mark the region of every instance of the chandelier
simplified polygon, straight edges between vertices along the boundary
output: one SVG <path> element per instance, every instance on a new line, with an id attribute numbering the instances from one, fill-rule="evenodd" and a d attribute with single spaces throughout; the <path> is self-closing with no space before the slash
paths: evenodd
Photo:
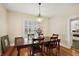
<path id="1" fill-rule="evenodd" d="M 40 15 L 41 9 L 40 11 L 41 5 L 41 3 L 38 3 L 39 7 L 39 11 L 38 20 L 40 22 L 43 20 L 41 14 Z"/>

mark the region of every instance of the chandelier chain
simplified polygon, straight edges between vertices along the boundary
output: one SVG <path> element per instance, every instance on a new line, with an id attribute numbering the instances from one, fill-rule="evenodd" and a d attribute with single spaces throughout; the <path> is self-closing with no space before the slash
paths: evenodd
<path id="1" fill-rule="evenodd" d="M 40 13 L 40 9 L 41 3 L 39 3 L 39 18 L 41 16 Z"/>

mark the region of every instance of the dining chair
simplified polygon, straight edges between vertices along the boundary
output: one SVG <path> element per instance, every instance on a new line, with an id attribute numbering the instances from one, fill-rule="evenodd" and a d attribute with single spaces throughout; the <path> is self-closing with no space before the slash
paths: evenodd
<path id="1" fill-rule="evenodd" d="M 47 55 L 59 55 L 60 51 L 60 39 L 56 39 L 58 40 L 52 40 L 48 42 L 45 46 L 47 49 L 46 53 L 47 52 L 48 52 Z M 51 39 L 51 38 L 50 37 L 50 39 Z"/>
<path id="2" fill-rule="evenodd" d="M 52 38 L 53 37 L 56 39 L 58 39 L 59 35 L 57 34 L 52 34 Z"/>
<path id="3" fill-rule="evenodd" d="M 38 54 L 43 55 L 43 48 L 44 38 L 40 37 L 38 38 L 33 38 L 32 44 L 33 42 L 32 49 L 32 55 L 35 56 L 33 55 L 40 53 Z M 35 44 L 36 43 L 38 44 Z"/>
<path id="4" fill-rule="evenodd" d="M 15 37 L 15 46 L 19 44 L 24 43 L 24 38 L 22 37 Z M 18 51 L 20 52 L 20 56 L 25 56 L 26 54 L 29 55 L 28 52 L 28 48 L 22 48 Z M 18 47 L 17 49 L 19 49 Z"/>
<path id="5" fill-rule="evenodd" d="M 55 56 L 59 55 L 60 51 L 60 39 L 56 40 L 54 40 L 49 42 L 49 47 L 48 47 L 50 55 L 54 55 Z"/>
<path id="6" fill-rule="evenodd" d="M 39 37 L 44 38 L 44 34 L 40 34 Z"/>
<path id="7" fill-rule="evenodd" d="M 54 34 L 50 37 L 50 41 L 57 40 L 59 35 L 58 34 Z M 50 45 L 47 43 L 46 46 L 47 47 Z"/>
<path id="8" fill-rule="evenodd" d="M 27 34 L 28 36 L 28 40 L 33 38 L 34 36 L 34 34 Z"/>
<path id="9" fill-rule="evenodd" d="M 48 56 L 50 54 L 49 49 L 50 43 L 49 42 L 45 44 L 44 43 L 45 49 L 45 50 L 47 54 Z M 58 40 L 58 34 L 53 34 L 51 38 L 50 36 L 50 42 L 56 40 Z M 47 53 L 47 52 L 48 52 L 49 53 Z"/>
<path id="10" fill-rule="evenodd" d="M 24 38 L 22 37 L 15 37 L 15 45 L 19 44 L 24 42 Z"/>
<path id="11" fill-rule="evenodd" d="M 10 46 L 10 43 L 8 35 L 4 35 L 6 36 L 2 36 L 1 39 L 1 44 L 2 56 L 10 56 L 12 53 L 14 49 L 14 46 Z"/>

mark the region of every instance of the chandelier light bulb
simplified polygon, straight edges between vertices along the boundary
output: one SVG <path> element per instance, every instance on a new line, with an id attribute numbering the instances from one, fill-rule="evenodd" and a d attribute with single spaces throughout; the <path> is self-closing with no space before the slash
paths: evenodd
<path id="1" fill-rule="evenodd" d="M 38 22 L 41 22 L 43 19 L 42 18 L 38 18 Z"/>

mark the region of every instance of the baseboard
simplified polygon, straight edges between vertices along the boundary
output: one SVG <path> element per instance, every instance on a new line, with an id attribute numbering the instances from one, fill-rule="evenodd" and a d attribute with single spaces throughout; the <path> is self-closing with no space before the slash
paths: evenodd
<path id="1" fill-rule="evenodd" d="M 71 47 L 64 44 L 60 43 L 60 45 L 66 48 L 69 48 L 70 50 Z"/>

